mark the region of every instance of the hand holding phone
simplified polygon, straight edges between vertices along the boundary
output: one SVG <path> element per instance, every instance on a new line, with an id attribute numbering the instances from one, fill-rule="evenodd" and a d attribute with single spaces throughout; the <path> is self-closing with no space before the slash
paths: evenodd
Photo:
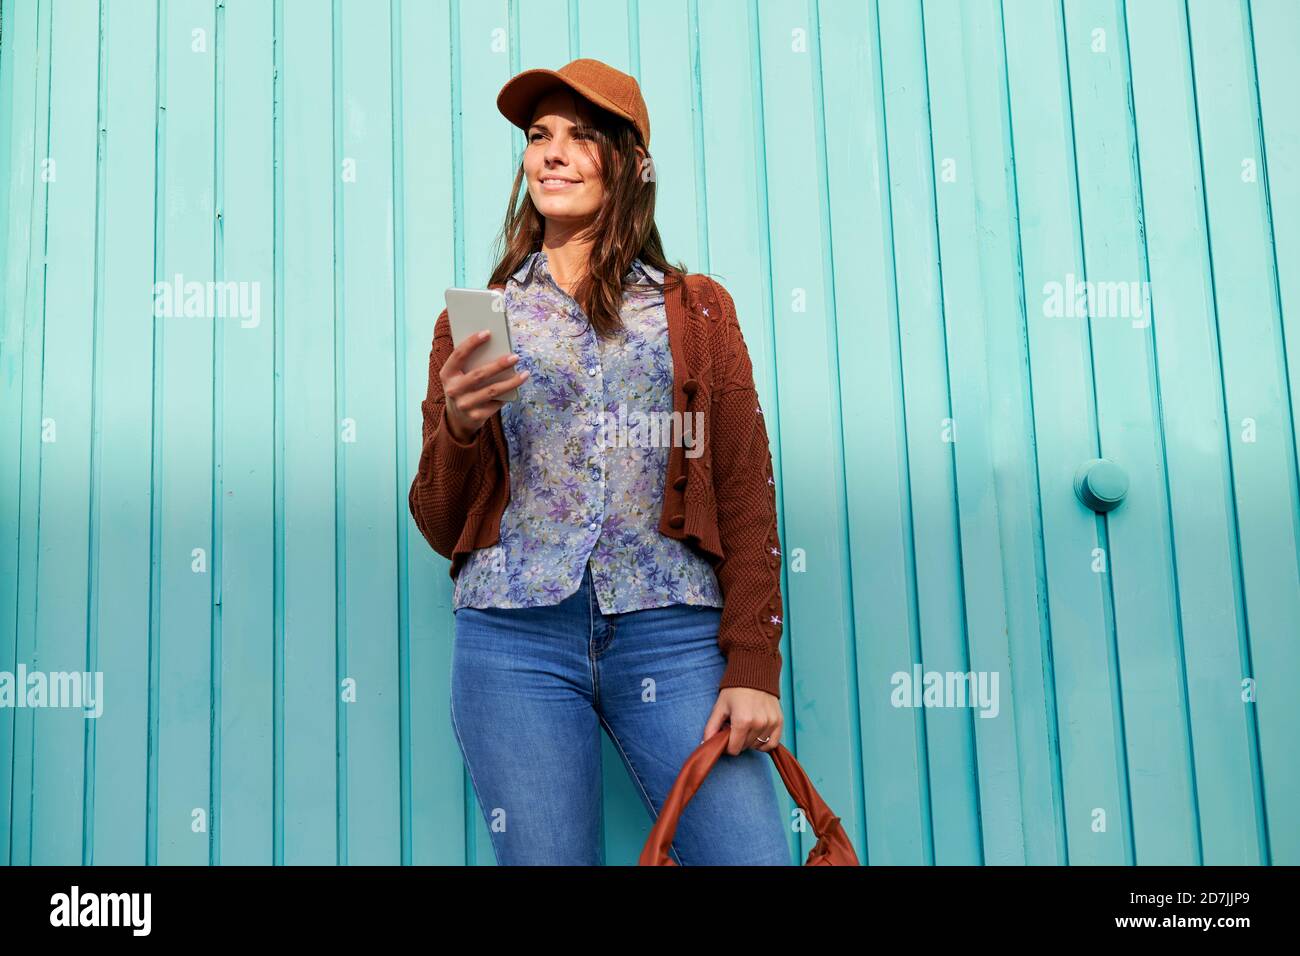
<path id="1" fill-rule="evenodd" d="M 508 401 L 519 398 L 518 386 L 529 377 L 529 372 L 510 374 L 519 357 L 512 352 L 503 296 L 495 290 L 447 289 L 446 295 L 454 348 L 439 373 L 446 404 L 446 412 L 453 438 L 462 443 L 469 442 L 487 420 Z"/>

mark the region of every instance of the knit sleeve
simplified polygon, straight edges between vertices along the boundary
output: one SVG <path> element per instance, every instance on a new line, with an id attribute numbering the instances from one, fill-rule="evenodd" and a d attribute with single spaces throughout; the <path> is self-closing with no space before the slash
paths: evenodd
<path id="1" fill-rule="evenodd" d="M 435 333 L 430 355 L 427 394 L 421 405 L 423 419 L 421 452 L 417 469 L 408 494 L 409 509 L 418 529 L 438 554 L 450 559 L 483 474 L 481 451 L 487 426 L 480 428 L 468 442 L 457 441 L 449 429 L 440 371 L 454 348 L 447 311 L 444 309 L 435 323 Z"/>
<path id="2" fill-rule="evenodd" d="M 773 467 L 766 426 L 754 382 L 752 366 L 731 297 L 722 286 L 710 279 L 722 308 L 718 365 L 714 373 L 713 421 L 707 430 L 712 442 L 711 452 L 719 531 L 725 558 L 714 567 L 724 599 L 718 642 L 728 662 L 719 689 L 734 686 L 754 687 L 779 697 L 782 657 L 779 649 L 783 616 L 780 582 L 781 564 Z"/>

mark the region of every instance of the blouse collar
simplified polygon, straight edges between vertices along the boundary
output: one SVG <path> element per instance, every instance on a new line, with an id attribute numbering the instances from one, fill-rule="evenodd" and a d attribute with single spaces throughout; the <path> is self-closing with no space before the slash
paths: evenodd
<path id="1" fill-rule="evenodd" d="M 625 275 L 625 281 L 638 284 L 647 284 L 650 279 L 657 283 L 663 283 L 664 273 L 660 270 L 636 257 Z M 541 249 L 533 251 L 512 275 L 515 280 L 522 284 L 527 282 L 538 262 L 545 259 L 545 254 Z"/>

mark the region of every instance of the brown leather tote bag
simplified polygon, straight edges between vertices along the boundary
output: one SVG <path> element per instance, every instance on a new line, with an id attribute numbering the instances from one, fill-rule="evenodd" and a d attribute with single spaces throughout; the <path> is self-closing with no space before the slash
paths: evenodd
<path id="1" fill-rule="evenodd" d="M 783 745 L 779 745 L 769 752 L 784 783 L 798 807 L 802 808 L 818 838 L 804 865 L 809 866 L 828 865 L 861 866 L 840 820 L 822 799 L 793 755 Z M 677 866 L 668 853 L 676 830 L 680 814 L 725 750 L 730 734 L 730 725 L 724 727 L 702 744 L 688 757 L 668 795 L 639 857 L 638 865 Z"/>

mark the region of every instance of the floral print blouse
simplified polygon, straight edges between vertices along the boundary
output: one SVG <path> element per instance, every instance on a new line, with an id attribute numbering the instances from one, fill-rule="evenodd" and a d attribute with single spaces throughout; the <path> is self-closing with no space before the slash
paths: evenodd
<path id="1" fill-rule="evenodd" d="M 607 340 L 598 338 L 578 304 L 552 279 L 543 250 L 536 250 L 506 282 L 505 304 L 518 370 L 532 374 L 519 388 L 519 399 L 501 407 L 502 425 L 509 449 L 510 497 L 502 517 L 499 543 L 470 553 L 455 580 L 454 607 L 517 608 L 557 604 L 577 591 L 589 563 L 601 613 L 610 614 L 680 603 L 722 608 L 722 593 L 710 563 L 682 541 L 663 536 L 658 528 L 670 440 L 651 423 L 672 411 L 673 371 L 663 294 L 648 281 L 662 282 L 664 273 L 636 258 L 628 273 L 621 314 L 623 327 Z"/>

